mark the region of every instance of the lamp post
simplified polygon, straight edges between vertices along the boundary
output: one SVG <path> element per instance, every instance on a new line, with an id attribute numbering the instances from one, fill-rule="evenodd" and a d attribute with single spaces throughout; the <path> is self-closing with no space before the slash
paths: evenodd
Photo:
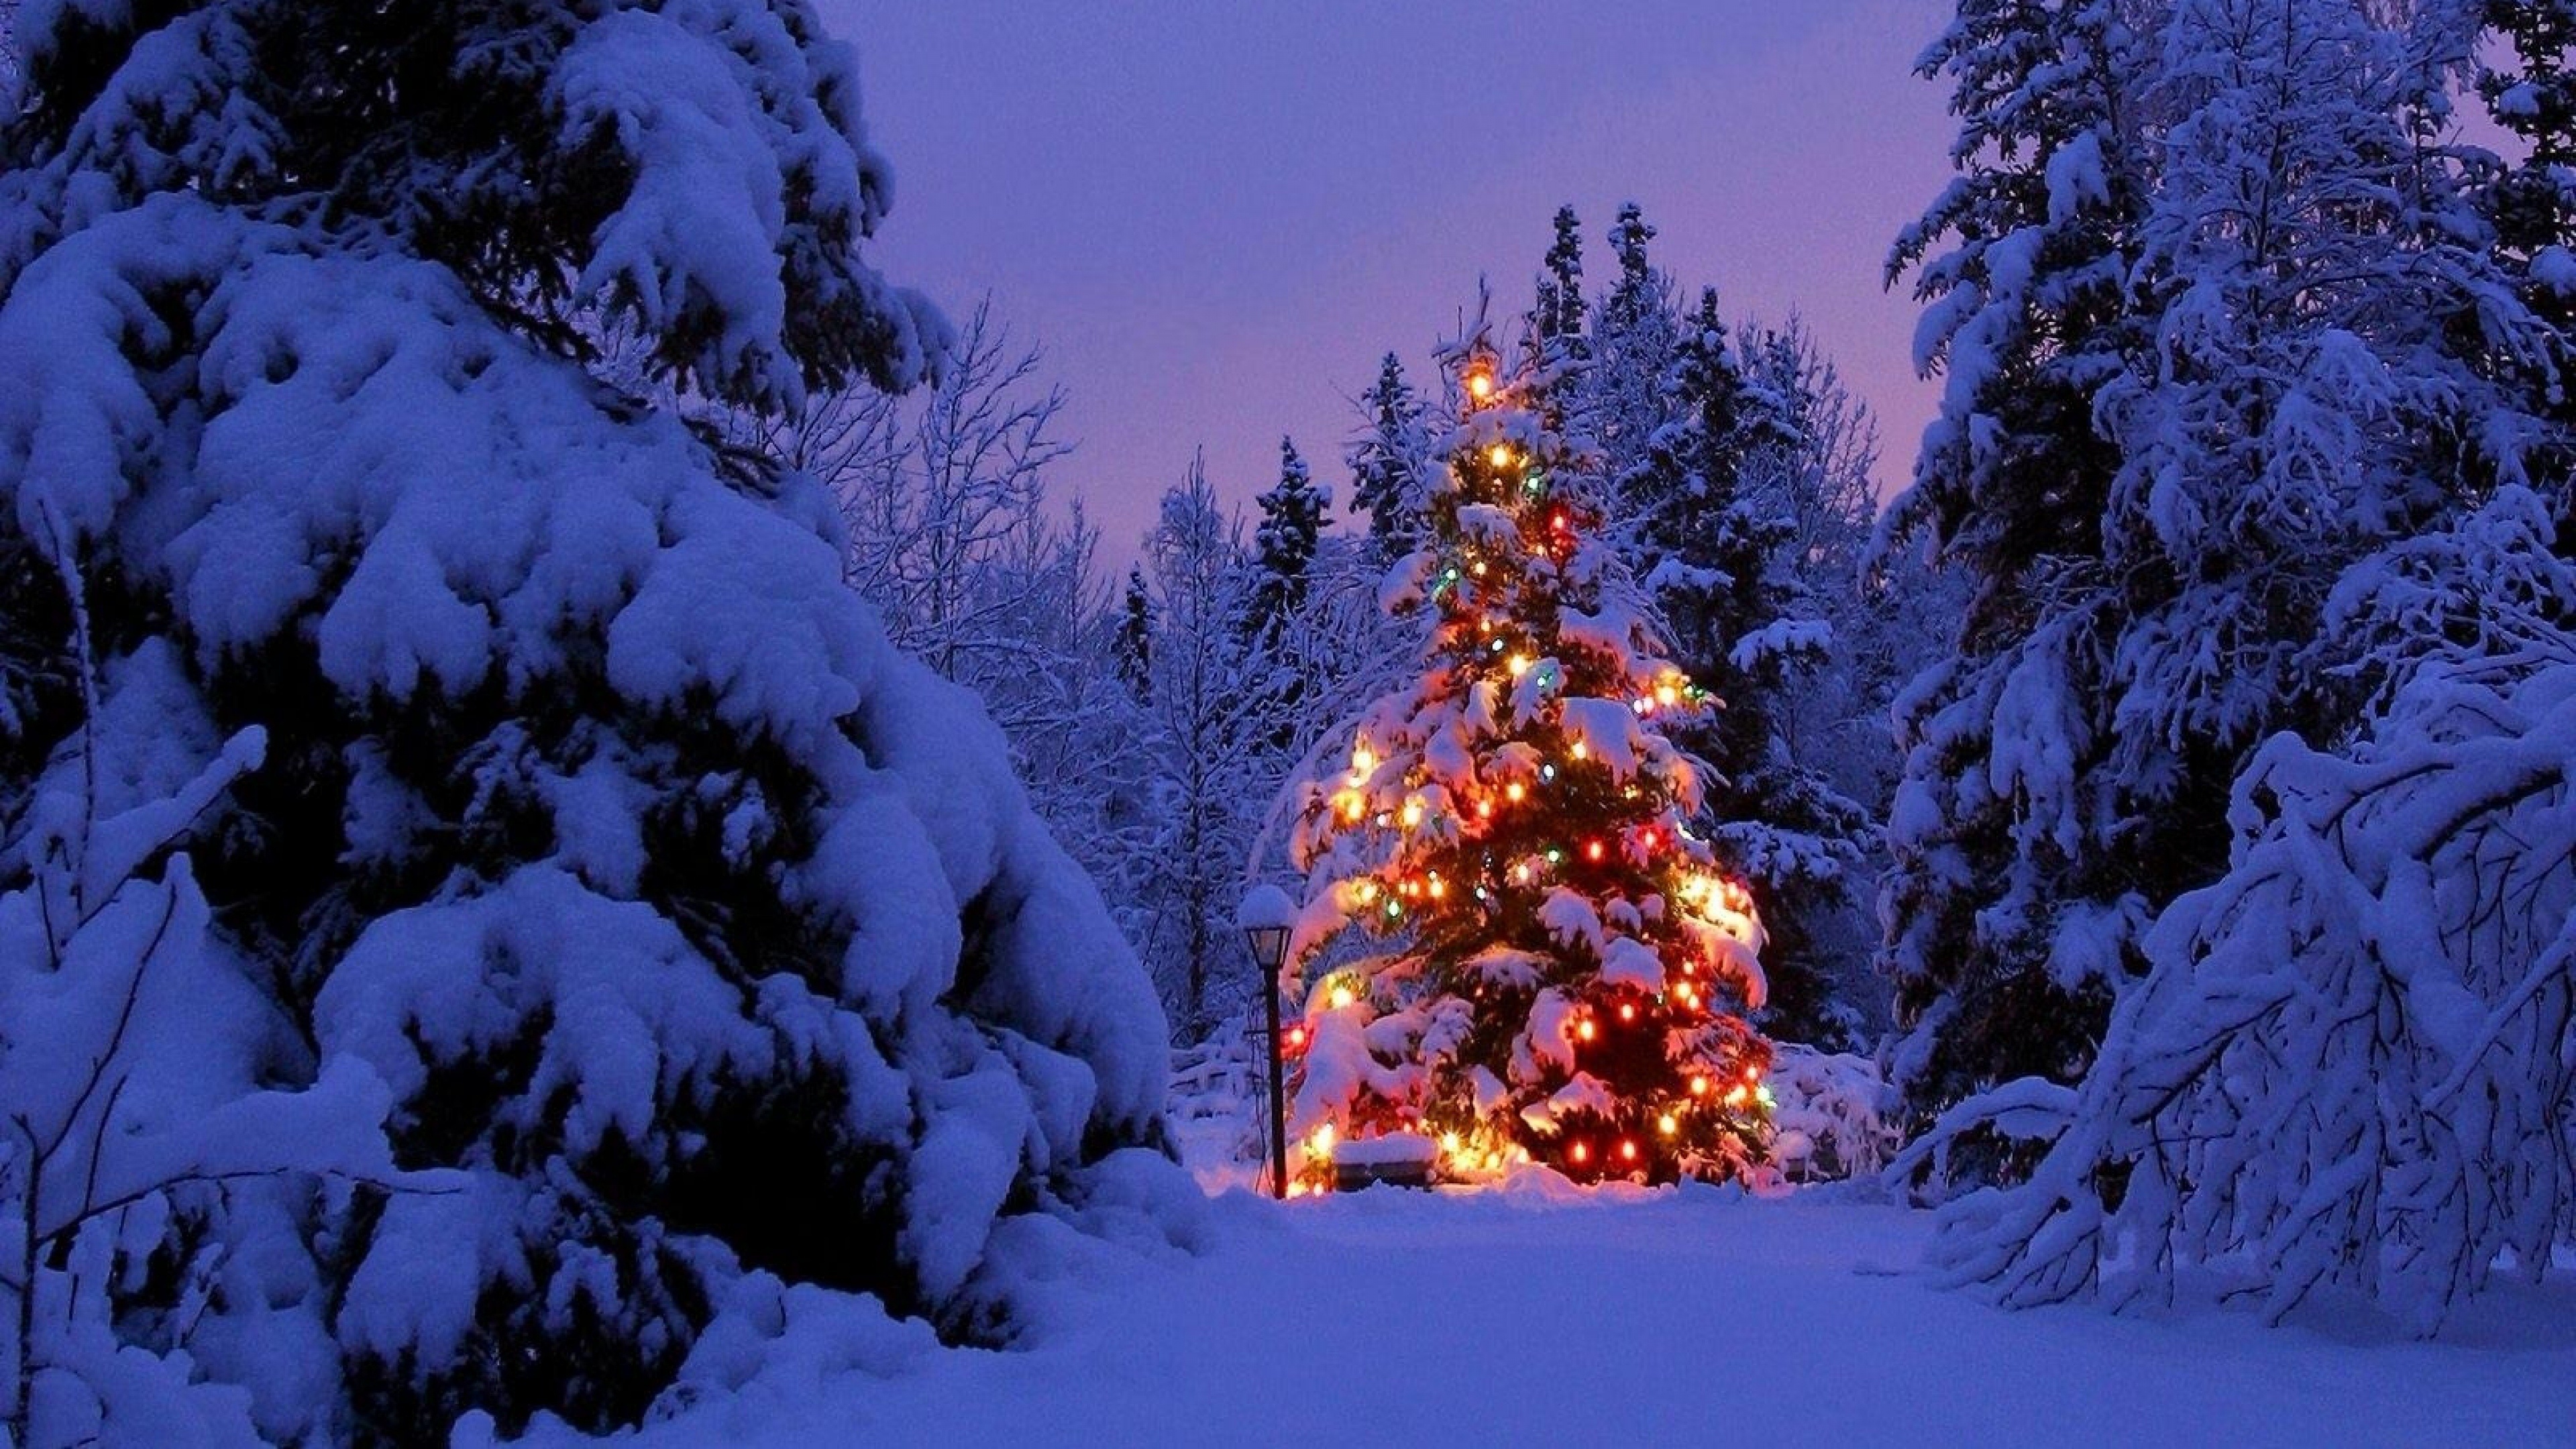
<path id="1" fill-rule="evenodd" d="M 1269 1137 L 1274 1196 L 1282 1199 L 1287 1195 L 1286 1155 L 1284 1135 L 1284 1070 L 1279 977 L 1297 914 L 1293 901 L 1278 886 L 1264 884 L 1247 891 L 1239 905 L 1237 923 L 1263 976 L 1269 1049 L 1268 1078 Z"/>

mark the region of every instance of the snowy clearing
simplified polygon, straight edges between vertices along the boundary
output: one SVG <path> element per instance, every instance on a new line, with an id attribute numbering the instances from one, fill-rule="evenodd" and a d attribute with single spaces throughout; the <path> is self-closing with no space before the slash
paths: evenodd
<path id="1" fill-rule="evenodd" d="M 1080 1270 L 1045 1289 L 1041 1323 L 1025 1352 L 942 1351 L 889 1324 L 867 1361 L 894 1376 L 842 1372 L 778 1396 L 743 1394 L 637 1436 L 645 1445 L 1060 1442 L 1179 1443 L 1716 1443 L 2563 1445 L 2576 1438 L 2576 1279 L 2564 1274 L 2538 1293 L 2505 1288 L 2473 1307 L 2444 1342 L 2414 1342 L 2366 1311 L 2318 1313 L 2278 1331 L 2239 1311 L 2120 1317 L 2080 1308 L 2009 1312 L 1931 1286 L 1917 1267 L 1930 1214 L 1819 1201 L 1757 1201 L 1695 1188 L 1586 1197 L 1527 1191 L 1435 1196 L 1382 1189 L 1280 1207 L 1235 1191 L 1211 1204 L 1213 1251 L 1149 1259 L 1095 1245 Z"/>

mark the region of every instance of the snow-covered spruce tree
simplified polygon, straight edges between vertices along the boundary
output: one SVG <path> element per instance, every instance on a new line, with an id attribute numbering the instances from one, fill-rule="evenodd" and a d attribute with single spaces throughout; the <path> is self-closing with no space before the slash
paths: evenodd
<path id="1" fill-rule="evenodd" d="M 1260 517 L 1249 564 L 1253 574 L 1244 622 L 1250 641 L 1243 686 L 1251 693 L 1251 706 L 1270 718 L 1265 743 L 1270 755 L 1285 757 L 1295 741 L 1295 720 L 1313 683 L 1280 647 L 1311 600 L 1324 522 L 1330 507 L 1330 490 L 1318 487 L 1290 438 L 1282 436 L 1280 480 L 1256 499 Z"/>
<path id="2" fill-rule="evenodd" d="M 2553 518 L 2538 497 L 2514 486 L 2460 527 L 2403 544 L 2349 577 L 2332 610 L 2336 627 L 2388 682 L 2365 736 L 2345 750 L 2318 750 L 2285 733 L 2265 744 L 2235 788 L 2240 833 L 2227 875 L 2169 908 L 2147 938 L 2154 970 L 2119 1003 L 2095 1069 L 2078 1091 L 2024 1092 L 2023 1111 L 2061 1118 L 2064 1128 L 2029 1182 L 1948 1204 L 1936 1254 L 1947 1274 L 2020 1305 L 2106 1292 L 2118 1299 L 2169 1300 L 2183 1268 L 2216 1269 L 2282 1317 L 2322 1287 L 2376 1296 L 2425 1333 L 2501 1272 L 2537 1281 L 2576 1230 L 2576 804 L 2576 573 L 2552 553 Z"/>
<path id="3" fill-rule="evenodd" d="M 1283 436 L 1281 443 L 1281 469 L 1278 481 L 1256 499 L 1261 519 L 1255 530 L 1252 563 L 1255 571 L 1246 624 L 1255 636 L 1276 636 L 1288 617 L 1303 607 L 1308 597 L 1324 521 L 1330 506 L 1330 490 L 1315 485 L 1310 470 L 1291 439 Z"/>
<path id="4" fill-rule="evenodd" d="M 1587 307 L 1583 285 L 1582 243 L 1579 217 L 1570 204 L 1559 207 L 1552 220 L 1552 242 L 1542 261 L 1531 318 L 1530 339 L 1534 344 L 1558 343 L 1579 357 L 1586 346 Z"/>
<path id="5" fill-rule="evenodd" d="M 1152 656 L 1153 616 L 1151 598 L 1140 566 L 1131 565 L 1122 594 L 1114 648 L 1118 672 L 1132 693 L 1141 697 L 1148 690 Z"/>
<path id="6" fill-rule="evenodd" d="M 1787 695 L 1796 674 L 1828 653 L 1831 633 L 1792 571 L 1786 547 L 1799 528 L 1789 493 L 1807 441 L 1797 432 L 1801 403 L 1787 377 L 1757 388 L 1740 367 L 1710 288 L 1681 328 L 1660 393 L 1671 419 L 1656 429 L 1644 456 L 1617 484 L 1629 551 L 1681 670 L 1716 697 L 1719 707 L 1667 727 L 1674 742 L 1711 766 L 1701 781 L 1702 808 L 1692 821 L 1708 839 L 1722 868 L 1749 890 L 1762 919 L 1771 992 L 1763 1023 L 1772 1034 L 1838 1049 L 1849 1045 L 1849 1026 L 1833 1008 L 1830 963 L 1821 957 L 1820 923 L 1841 908 L 1846 870 L 1859 859 L 1865 821 L 1860 808 L 1792 752 L 1785 731 Z"/>
<path id="7" fill-rule="evenodd" d="M 1635 202 L 1624 204 L 1607 236 L 1620 270 L 1591 318 L 1586 414 L 1591 419 L 1591 433 L 1614 483 L 1628 476 L 1650 450 L 1655 433 L 1672 415 L 1664 384 L 1681 334 L 1670 279 L 1652 265 L 1647 246 L 1656 234 Z M 1632 506 L 1614 493 L 1614 501 L 1624 522 L 1633 520 Z"/>
<path id="8" fill-rule="evenodd" d="M 1899 1027 L 1890 1074 L 1923 1119 L 1991 1082 L 2032 1075 L 2072 1082 L 2086 1067 L 2116 983 L 2136 968 L 2134 939 L 2149 897 L 2171 895 L 2190 866 L 2157 831 L 2129 829 L 2140 818 L 2101 765 L 2108 748 L 2106 653 L 2119 627 L 2120 589 L 2102 567 L 2104 517 L 2121 453 L 2094 425 L 2098 398 L 2144 348 L 2149 325 L 2132 296 L 2148 182 L 2137 95 L 2150 50 L 2128 21 L 2128 0 L 1962 0 L 1952 22 L 1918 63 L 1925 77 L 1948 76 L 1960 129 L 1951 154 L 1959 174 L 1892 252 L 1889 281 L 1910 273 L 1926 310 L 1917 336 L 1917 366 L 1945 377 L 1940 411 L 1926 433 L 1912 484 L 1882 520 L 1890 542 L 1924 536 L 1970 595 L 1951 647 L 1921 671 L 1896 706 L 1907 762 L 1887 823 L 1891 867 L 1882 879 L 1883 964 L 1894 981 Z"/>
<path id="9" fill-rule="evenodd" d="M 1763 997 L 1757 932 L 1745 897 L 1686 824 L 1699 806 L 1699 773 L 1661 729 L 1696 710 L 1699 692 L 1666 662 L 1614 551 L 1601 539 L 1600 486 L 1524 378 L 1500 379 L 1481 331 L 1453 353 L 1470 402 L 1443 448 L 1447 474 L 1431 500 L 1432 543 L 1389 586 L 1398 604 L 1438 611 L 1417 677 L 1372 708 L 1350 746 L 1348 774 L 1310 786 L 1293 853 L 1306 874 L 1304 914 L 1291 951 L 1302 964 L 1349 928 L 1383 943 L 1381 952 L 1319 972 L 1307 986 L 1308 1048 L 1297 1066 L 1292 1125 L 1316 1157 L 1333 1139 L 1411 1130 L 1437 1137 L 1453 1173 L 1535 1158 L 1579 1179 L 1745 1175 L 1759 1160 L 1766 1047 L 1741 1014 Z"/>
<path id="10" fill-rule="evenodd" d="M 475 1408 L 512 1427 L 540 1409 L 601 1426 L 643 1413 L 716 1318 L 737 1348 L 795 1319 L 782 1278 L 862 1291 L 972 1333 L 1005 1285 L 985 1264 L 1017 1214 L 1129 1193 L 1157 1130 L 1166 1033 L 1145 982 L 1084 879 L 1036 824 L 972 701 L 895 654 L 842 580 L 831 500 L 807 480 L 747 463 L 585 370 L 589 339 L 625 329 L 667 386 L 737 405 L 794 408 L 814 387 L 911 383 L 944 347 L 944 325 L 859 259 L 888 187 L 859 123 L 850 59 L 797 0 L 309 6 L 211 0 L 187 6 L 47 6 L 35 16 L 0 196 L 0 543 L 78 558 L 104 673 L 165 654 L 171 706 L 201 713 L 213 738 L 264 727 L 268 762 L 207 806 L 191 853 L 220 938 L 312 1053 L 268 1064 L 281 1084 L 352 1058 L 390 1085 L 396 1160 L 467 1175 L 451 1194 L 349 1194 L 322 1225 L 328 1332 L 346 1367 L 302 1376 L 261 1414 L 309 1413 L 324 1437 L 420 1442 Z M 59 694 L 24 715 L 11 794 L 79 725 Z M 41 578 L 11 583 L 35 609 L 65 607 Z"/>
<path id="11" fill-rule="evenodd" d="M 1344 454 L 1354 482 L 1350 510 L 1367 515 L 1371 561 L 1382 570 L 1420 546 L 1428 490 L 1430 439 L 1426 418 L 1429 407 L 1406 380 L 1398 355 L 1389 351 L 1382 361 L 1379 378 L 1359 400 L 1363 422 Z"/>
<path id="12" fill-rule="evenodd" d="M 1875 554 L 1878 444 L 1874 419 L 1795 316 L 1778 328 L 1750 328 L 1737 346 L 1750 383 L 1783 399 L 1795 446 L 1762 450 L 1748 460 L 1750 493 L 1775 507 L 1790 526 L 1778 563 L 1807 610 L 1829 630 L 1827 647 L 1798 660 L 1773 698 L 1772 720 L 1789 762 L 1821 779 L 1832 793 L 1858 804 L 1862 823 L 1834 899 L 1806 918 L 1814 959 L 1826 967 L 1829 1016 L 1857 1041 L 1879 1039 L 1889 1026 L 1890 985 L 1872 961 L 1881 938 L 1876 886 L 1888 863 L 1883 822 L 1905 763 L 1890 724 L 1892 702 L 1925 661 L 1947 648 L 1961 611 L 1961 591 L 1915 547 Z"/>

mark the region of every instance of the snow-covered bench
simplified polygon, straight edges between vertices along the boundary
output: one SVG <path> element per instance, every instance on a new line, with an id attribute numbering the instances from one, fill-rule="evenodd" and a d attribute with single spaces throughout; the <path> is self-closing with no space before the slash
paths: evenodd
<path id="1" fill-rule="evenodd" d="M 1437 1144 L 1427 1136 L 1416 1133 L 1397 1133 L 1339 1143 L 1333 1153 L 1334 1182 L 1336 1191 L 1349 1191 L 1381 1183 L 1405 1188 L 1428 1189 L 1438 1154 Z"/>

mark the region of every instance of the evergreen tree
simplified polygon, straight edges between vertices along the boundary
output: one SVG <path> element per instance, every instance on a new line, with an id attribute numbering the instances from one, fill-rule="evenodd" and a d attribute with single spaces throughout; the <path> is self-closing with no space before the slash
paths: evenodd
<path id="1" fill-rule="evenodd" d="M 1289 438 L 1282 437 L 1279 481 L 1256 500 L 1262 518 L 1255 531 L 1253 561 L 1256 573 L 1245 624 L 1256 638 L 1274 637 L 1292 614 L 1304 607 L 1331 493 L 1315 486 L 1309 468 Z"/>
<path id="2" fill-rule="evenodd" d="M 2189 0 L 2163 17 L 2140 100 L 2158 119 L 2155 172 L 2141 179 L 2127 292 L 2136 315 L 2156 318 L 2154 336 L 2091 392 L 2085 433 L 2114 458 L 2085 553 L 2033 556 L 2027 630 L 1994 659 L 1935 669 L 1916 690 L 1914 759 L 1896 810 L 1895 949 L 1916 1030 L 1900 1060 L 1922 1106 L 1938 1106 L 1990 1079 L 2079 1077 L 2100 1037 L 2102 1005 L 2146 967 L 2145 928 L 2179 894 L 2219 878 L 2230 858 L 2229 789 L 2258 741 L 2285 728 L 2322 742 L 2349 736 L 2367 677 L 2326 629 L 2325 601 L 2356 561 L 2452 516 L 2500 477 L 2515 477 L 2537 425 L 2480 375 L 2504 361 L 2540 358 L 2545 342 L 2484 250 L 2456 159 L 2428 143 L 2462 78 L 2466 47 L 2430 45 L 2408 16 L 2387 24 L 2351 0 Z M 1951 482 L 1938 441 L 1982 432 L 1961 457 L 2012 438 L 1982 416 L 1937 426 L 1911 509 L 1938 518 Z M 2046 173 L 2055 197 L 2122 194 L 2089 160 Z M 1932 951 L 1951 909 L 1974 902 L 1951 959 Z M 1972 509 L 1951 546 L 2012 515 L 1999 494 L 1994 518 Z M 1985 604 L 1999 595 L 1975 555 Z M 2066 477 L 2029 482 L 2060 497 Z"/>
<path id="3" fill-rule="evenodd" d="M 2562 729 L 2576 578 L 2552 551 L 2550 510 L 2515 480 L 2559 446 L 2526 387 L 2551 371 L 2563 332 L 2521 306 L 2524 277 L 2479 224 L 2489 159 L 2439 142 L 2475 51 L 2452 6 L 2386 11 L 2341 0 L 2186 0 L 2166 21 L 2152 90 L 2164 158 L 2141 236 L 2165 309 L 2150 367 L 2106 390 L 2101 412 L 2126 451 L 2104 529 L 2132 611 L 2112 643 L 2106 701 L 2116 738 L 2099 773 L 2132 816 L 2119 829 L 2207 873 L 2132 937 L 2149 971 L 2124 990 L 2080 1091 L 2018 1081 L 1956 1107 L 1924 1146 L 1930 1156 L 1990 1120 L 2051 1140 L 2027 1183 L 1967 1198 L 1946 1218 L 1939 1257 L 1952 1275 L 2022 1304 L 2115 1290 L 2166 1296 L 2183 1267 L 2219 1274 L 2284 1313 L 2328 1285 L 2392 1300 L 2427 1332 L 2510 1261 L 2532 1272 L 2576 1214 L 2576 1177 L 2568 1173 L 2570 972 L 2563 945 L 2576 895 L 2564 842 L 2566 750 L 2536 743 Z"/>
<path id="4" fill-rule="evenodd" d="M 1407 381 L 1396 353 L 1385 354 L 1377 382 L 1359 399 L 1364 422 L 1345 455 L 1353 477 L 1352 511 L 1367 514 L 1370 551 L 1378 566 L 1389 566 L 1421 546 L 1426 499 L 1429 445 L 1425 404 Z"/>
<path id="5" fill-rule="evenodd" d="M 1581 358 L 1585 344 L 1586 303 L 1583 285 L 1582 245 L 1579 218 L 1571 205 L 1560 206 L 1553 219 L 1553 240 L 1543 259 L 1531 329 L 1539 341 L 1560 343 L 1573 357 Z"/>
<path id="6" fill-rule="evenodd" d="M 1948 76 L 1961 129 L 1950 153 L 1959 175 L 1892 253 L 1890 282 L 1911 271 L 1925 308 L 1917 365 L 1945 376 L 1940 412 L 1926 432 L 1914 479 L 1885 520 L 1890 538 L 1923 535 L 1970 594 L 1951 651 L 1923 669 L 1898 706 L 1907 761 L 1888 827 L 1892 866 L 1883 879 L 1884 964 L 1894 979 L 1900 1027 L 1890 1071 L 1918 1113 L 1932 1114 L 1990 1081 L 2033 1075 L 2069 1082 L 2082 1072 L 2116 984 L 2134 968 L 2131 940 L 2149 894 L 2167 894 L 2188 869 L 2163 842 L 2116 829 L 2126 812 L 2096 771 L 2109 747 L 2105 650 L 2118 625 L 2121 591 L 2102 566 L 2102 526 L 2122 453 L 2094 424 L 2100 395 L 2145 349 L 2151 324 L 2134 300 L 2147 183 L 2137 87 L 2151 52 L 2121 0 L 1962 0 L 1950 26 L 1922 58 L 1925 77 Z"/>
<path id="7" fill-rule="evenodd" d="M 1141 567 L 1131 565 L 1124 590 L 1115 644 L 1115 657 L 1119 675 L 1140 699 L 1148 693 L 1150 686 L 1154 623 L 1151 601 Z"/>
<path id="8" fill-rule="evenodd" d="M 1832 634 L 1791 570 L 1787 546 L 1798 534 L 1791 473 L 1807 444 L 1799 430 L 1798 377 L 1771 372 L 1759 386 L 1749 381 L 1728 340 L 1714 289 L 1708 289 L 1682 330 L 1664 392 L 1673 419 L 1656 432 L 1646 458 L 1623 481 L 1619 494 L 1634 510 L 1632 555 L 1671 639 L 1674 662 L 1718 699 L 1716 711 L 1670 728 L 1676 743 L 1711 764 L 1696 824 L 1706 833 L 1724 870 L 1746 884 L 1764 923 L 1771 996 L 1764 1024 L 1775 1033 L 1836 1048 L 1849 1045 L 1848 1029 L 1833 1010 L 1820 924 L 1838 909 L 1865 827 L 1861 809 L 1791 753 L 1785 731 L 1787 695 L 1799 670 L 1823 660 Z"/>
<path id="9" fill-rule="evenodd" d="M 1581 1179 L 1744 1175 L 1759 1158 L 1766 1047 L 1741 1015 L 1764 991 L 1750 906 L 1688 823 L 1699 807 L 1700 773 L 1661 731 L 1696 710 L 1698 695 L 1668 663 L 1608 542 L 1591 460 L 1564 439 L 1532 376 L 1499 383 L 1481 333 L 1458 351 L 1468 408 L 1443 448 L 1448 476 L 1431 503 L 1436 552 L 1423 555 L 1402 602 L 1438 612 L 1419 675 L 1368 713 L 1341 780 L 1311 787 L 1295 855 L 1307 878 L 1306 921 L 1291 949 L 1304 962 L 1348 925 L 1385 944 L 1381 953 L 1318 972 L 1304 1012 L 1311 1042 L 1299 1067 L 1292 1128 L 1309 1142 L 1309 1169 L 1334 1138 L 1415 1129 L 1438 1139 L 1451 1172 L 1477 1172 L 1533 1157 Z"/>
<path id="10" fill-rule="evenodd" d="M 1091 888 L 1031 815 L 994 730 L 962 695 L 896 653 L 844 581 L 832 501 L 803 476 L 763 467 L 597 372 L 599 338 L 627 337 L 658 394 L 789 413 L 818 387 L 914 384 L 947 349 L 946 323 L 861 260 L 888 189 L 859 121 L 852 61 L 801 0 L 726 0 L 651 8 L 560 3 L 201 4 L 43 6 L 0 187 L 0 542 L 11 610 L 5 811 L 46 792 L 34 773 L 88 729 L 71 651 L 112 679 L 154 671 L 153 706 L 120 726 L 144 791 L 204 777 L 224 742 L 264 733 L 266 758 L 177 816 L 223 963 L 285 1023 L 242 1081 L 289 1089 L 352 1074 L 378 1096 L 397 1162 L 447 1175 L 454 1191 L 153 1198 L 85 1266 L 113 1300 L 97 1331 L 247 1391 L 260 1430 L 286 1442 L 435 1442 L 478 1407 L 513 1433 L 542 1411 L 597 1429 L 640 1417 L 706 1336 L 745 1352 L 781 1330 L 787 1282 L 864 1292 L 962 1335 L 1003 1322 L 1011 1273 L 986 1255 L 996 1225 L 1149 1169 L 1167 1063 L 1161 1017 Z M 124 1099 L 91 1122 L 111 1138 L 180 1103 Z M 0 859 L 0 895 L 22 902 L 32 860 Z"/>
<path id="11" fill-rule="evenodd" d="M 2551 501 L 2557 518 L 2555 546 L 2562 556 L 2576 560 L 2576 388 L 2569 385 L 2576 376 L 2576 4 L 2568 0 L 2473 0 L 2491 40 L 2480 50 L 2494 61 L 2480 68 L 2475 83 L 2492 117 L 2521 143 L 2523 155 L 2513 163 L 2491 162 L 2477 200 L 2493 234 L 2498 261 L 2517 279 L 2520 305 L 2549 329 L 2552 342 L 2540 357 L 2498 356 L 2492 361 L 2501 379 L 2516 390 L 2521 408 L 2547 425 L 2522 471 Z"/>
<path id="12" fill-rule="evenodd" d="M 1680 335 L 1669 279 L 1651 265 L 1646 246 L 1656 234 L 1635 202 L 1625 203 L 1608 235 L 1620 272 L 1592 319 L 1584 411 L 1612 479 L 1626 478 L 1639 466 L 1670 411 L 1663 389 Z M 1623 518 L 1633 516 L 1634 509 L 1623 499 L 1618 507 Z"/>

